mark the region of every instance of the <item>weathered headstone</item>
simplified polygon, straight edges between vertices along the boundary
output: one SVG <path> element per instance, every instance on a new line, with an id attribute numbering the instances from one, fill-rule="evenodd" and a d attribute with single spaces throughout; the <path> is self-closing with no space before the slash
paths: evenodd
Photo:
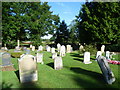
<path id="1" fill-rule="evenodd" d="M 39 63 L 43 64 L 43 53 L 37 53 L 36 58 L 37 56 L 37 63 Z"/>
<path id="2" fill-rule="evenodd" d="M 56 57 L 54 60 L 54 69 L 57 70 L 62 69 L 63 68 L 63 64 L 62 59 L 61 57 Z"/>
<path id="3" fill-rule="evenodd" d="M 57 57 L 57 53 L 52 53 L 52 59 L 55 59 Z"/>
<path id="4" fill-rule="evenodd" d="M 96 58 L 96 60 L 99 55 L 100 55 L 101 57 L 102 53 L 101 51 L 97 51 Z"/>
<path id="5" fill-rule="evenodd" d="M 101 48 L 101 52 L 103 53 L 105 49 L 105 45 L 102 45 Z"/>
<path id="6" fill-rule="evenodd" d="M 68 45 L 66 46 L 67 48 L 66 52 L 69 53 L 71 52 L 71 45 Z"/>
<path id="7" fill-rule="evenodd" d="M 34 56 L 30 55 L 25 55 L 18 60 L 19 62 L 19 74 L 21 83 L 31 82 L 36 81 L 38 80 L 37 69 L 36 64 L 36 60 Z"/>
<path id="8" fill-rule="evenodd" d="M 60 48 L 61 46 L 58 42 L 57 47 L 58 52 L 60 52 Z"/>
<path id="9" fill-rule="evenodd" d="M 84 55 L 84 62 L 85 64 L 89 64 L 93 62 L 90 61 L 90 52 L 85 52 Z"/>
<path id="10" fill-rule="evenodd" d="M 50 52 L 51 47 L 49 46 L 47 46 L 47 52 Z"/>
<path id="11" fill-rule="evenodd" d="M 63 44 L 60 48 L 60 55 L 61 57 L 65 56 L 65 50 L 66 52 L 65 47 Z"/>
<path id="12" fill-rule="evenodd" d="M 35 46 L 32 46 L 32 51 L 35 51 Z"/>
<path id="13" fill-rule="evenodd" d="M 38 51 L 43 51 L 43 46 L 40 45 L 38 48 Z"/>
<path id="14" fill-rule="evenodd" d="M 113 73 L 110 68 L 108 63 L 105 57 L 101 56 L 98 56 L 97 61 L 99 65 L 104 77 L 105 77 L 105 79 L 108 84 L 112 84 L 115 80 L 114 74 Z"/>
<path id="15" fill-rule="evenodd" d="M 9 53 L 5 52 L 3 53 L 2 54 L 2 66 L 1 64 L 2 67 L 6 66 L 10 66 L 14 64 L 11 63 L 11 55 Z"/>
<path id="16" fill-rule="evenodd" d="M 32 45 L 30 45 L 31 50 L 32 49 Z"/>
<path id="17" fill-rule="evenodd" d="M 107 50 L 105 54 L 106 58 L 106 59 L 110 59 L 110 52 L 108 51 Z"/>
<path id="18" fill-rule="evenodd" d="M 51 48 L 51 53 L 55 53 L 55 48 Z"/>

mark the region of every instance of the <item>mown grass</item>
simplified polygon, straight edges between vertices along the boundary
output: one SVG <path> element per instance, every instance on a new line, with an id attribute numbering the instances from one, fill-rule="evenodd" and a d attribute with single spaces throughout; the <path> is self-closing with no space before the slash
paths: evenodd
<path id="1" fill-rule="evenodd" d="M 63 59 L 63 69 L 59 70 L 54 70 L 54 62 L 51 57 L 53 55 L 49 52 L 43 51 L 44 56 L 43 58 L 44 64 L 37 64 L 38 74 L 38 81 L 33 84 L 21 84 L 19 81 L 19 74 L 18 61 L 17 59 L 19 58 L 13 58 L 11 59 L 14 66 L 16 70 L 17 71 L 3 71 L 2 74 L 3 88 L 80 88 L 84 89 L 95 88 L 120 88 L 118 87 L 120 80 L 120 78 L 117 76 L 120 76 L 119 73 L 119 68 L 120 66 L 118 65 L 109 64 L 115 76 L 116 80 L 112 85 L 110 85 L 106 84 L 102 75 L 102 73 L 99 67 L 99 66 L 95 60 L 94 62 L 95 56 L 91 56 L 91 59 L 92 63 L 90 64 L 84 64 L 83 61 L 83 56 L 78 54 L 77 50 L 71 53 L 67 53 L 65 57 L 61 58 Z M 117 61 L 119 59 L 118 56 L 114 56 Z M 31 52 L 32 55 L 36 55 L 36 52 Z"/>

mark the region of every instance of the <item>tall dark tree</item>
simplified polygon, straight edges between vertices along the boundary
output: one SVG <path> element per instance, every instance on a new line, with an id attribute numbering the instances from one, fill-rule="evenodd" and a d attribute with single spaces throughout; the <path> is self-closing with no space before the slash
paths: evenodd
<path id="1" fill-rule="evenodd" d="M 83 6 L 81 10 L 80 11 L 78 16 L 76 16 L 77 18 L 77 26 L 79 29 L 79 36 L 80 42 L 89 44 L 92 43 L 106 44 L 109 43 L 116 43 L 119 38 L 120 40 L 120 25 L 119 27 L 120 19 L 120 2 L 86 2 Z"/>

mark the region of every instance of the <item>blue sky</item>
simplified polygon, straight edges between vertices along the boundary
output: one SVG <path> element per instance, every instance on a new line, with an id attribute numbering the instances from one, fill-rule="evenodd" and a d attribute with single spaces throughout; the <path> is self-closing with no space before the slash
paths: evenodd
<path id="1" fill-rule="evenodd" d="M 65 21 L 67 24 L 68 26 L 70 24 L 72 20 L 74 20 L 76 15 L 78 15 L 81 8 L 81 5 L 85 2 L 48 2 L 48 5 L 51 6 L 51 7 L 50 11 L 53 11 L 53 14 L 59 15 L 60 19 L 60 21 L 65 20 Z"/>

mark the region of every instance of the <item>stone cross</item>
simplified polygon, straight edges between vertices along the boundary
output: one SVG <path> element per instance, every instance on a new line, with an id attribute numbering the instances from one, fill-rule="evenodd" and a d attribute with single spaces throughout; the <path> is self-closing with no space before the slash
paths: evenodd
<path id="1" fill-rule="evenodd" d="M 43 64 L 44 63 L 43 60 L 43 53 L 37 53 L 36 57 L 37 59 L 37 63 L 39 63 Z"/>
<path id="2" fill-rule="evenodd" d="M 112 84 L 115 80 L 114 74 L 113 73 L 110 68 L 108 63 L 105 57 L 101 56 L 98 56 L 97 61 L 99 65 L 101 70 L 106 82 L 109 84 Z"/>
<path id="3" fill-rule="evenodd" d="M 19 60 L 18 58 L 19 64 L 19 70 L 20 82 L 23 83 L 29 82 L 33 82 L 38 80 L 38 75 L 37 71 L 36 60 L 34 56 L 32 55 L 26 55 L 22 56 Z"/>
<path id="4" fill-rule="evenodd" d="M 57 70 L 62 69 L 63 68 L 63 64 L 62 59 L 61 57 L 56 57 L 54 60 L 54 69 Z"/>
<path id="5" fill-rule="evenodd" d="M 93 62 L 90 61 L 90 52 L 85 52 L 84 55 L 84 62 L 85 64 L 89 64 Z"/>

